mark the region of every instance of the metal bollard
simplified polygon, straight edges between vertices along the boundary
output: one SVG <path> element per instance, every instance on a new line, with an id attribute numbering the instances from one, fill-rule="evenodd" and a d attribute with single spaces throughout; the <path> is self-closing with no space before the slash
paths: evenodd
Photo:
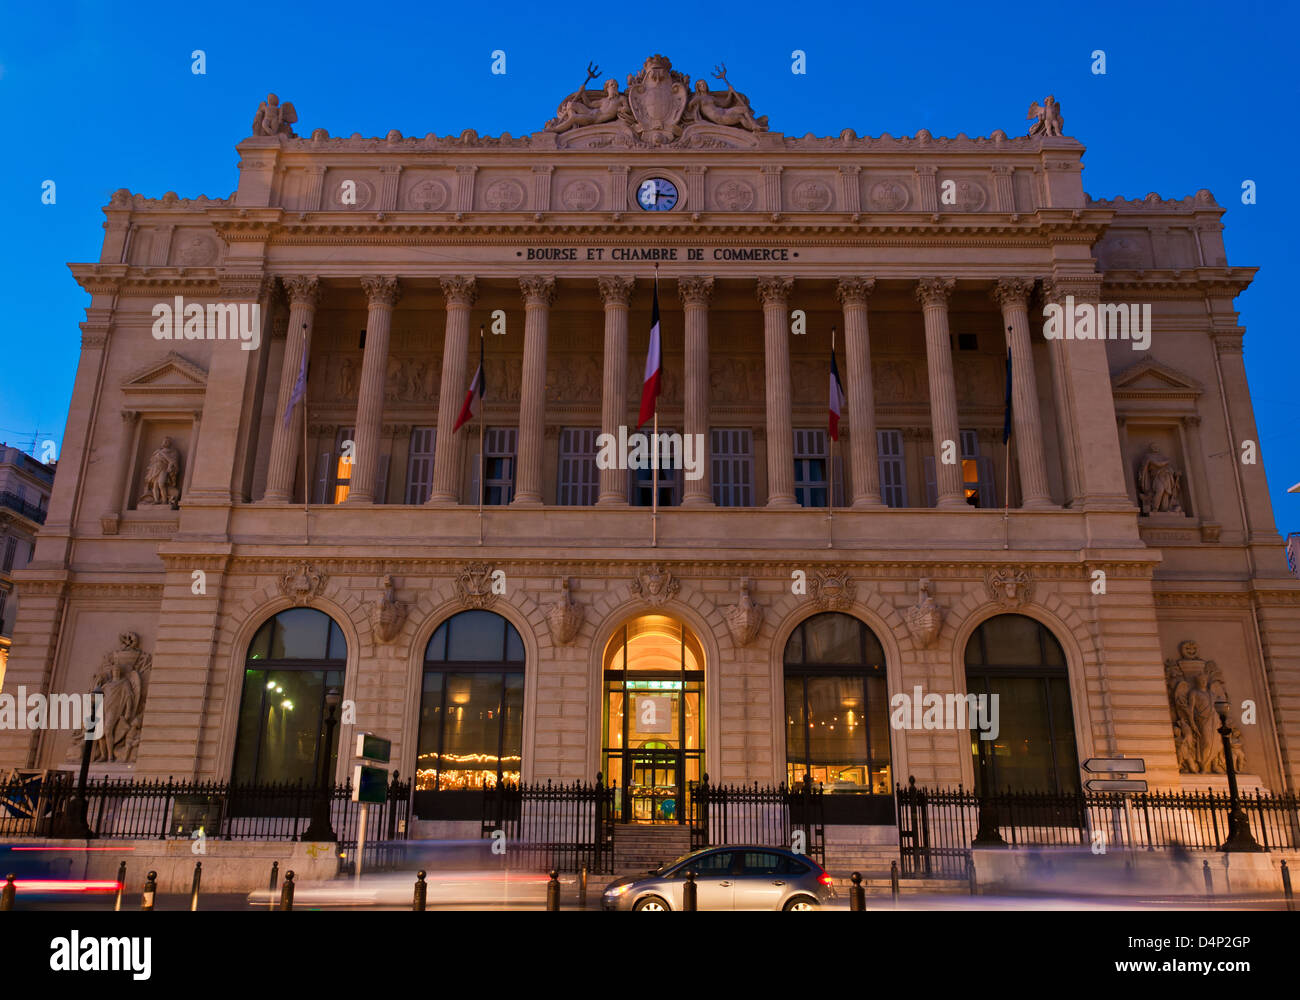
<path id="1" fill-rule="evenodd" d="M 126 862 L 122 861 L 119 865 L 116 882 L 118 883 L 116 894 L 114 910 L 120 912 L 126 877 Z"/>
<path id="2" fill-rule="evenodd" d="M 16 894 L 15 877 L 14 873 L 8 873 L 3 890 L 0 890 L 0 911 L 12 911 Z"/>
<path id="3" fill-rule="evenodd" d="M 697 889 L 694 871 L 687 871 L 686 876 L 686 880 L 683 889 L 683 911 L 697 911 Z"/>
<path id="4" fill-rule="evenodd" d="M 560 885 L 558 879 L 558 872 L 552 868 L 549 874 L 549 880 L 546 889 L 546 905 L 545 907 L 547 911 L 558 911 L 560 908 Z"/>
<path id="5" fill-rule="evenodd" d="M 865 900 L 865 890 L 862 884 L 862 876 L 860 872 L 854 871 L 851 876 L 852 885 L 850 889 L 849 897 L 850 911 L 863 911 L 866 909 Z"/>
<path id="6" fill-rule="evenodd" d="M 1210 897 L 1214 895 L 1212 874 L 1208 860 L 1203 860 L 1203 875 L 1205 886 L 1206 895 Z"/>
<path id="7" fill-rule="evenodd" d="M 978 886 L 976 869 L 973 857 L 968 857 L 967 866 L 967 872 L 970 895 L 978 895 Z"/>
<path id="8" fill-rule="evenodd" d="M 1294 911 L 1295 908 L 1294 903 L 1290 873 L 1287 862 L 1284 858 L 1281 862 L 1281 873 L 1284 892 L 1288 911 Z"/>
<path id="9" fill-rule="evenodd" d="M 270 876 L 269 889 L 269 909 L 274 910 L 276 906 L 275 893 L 279 883 L 278 860 L 274 860 L 272 864 Z"/>
<path id="10" fill-rule="evenodd" d="M 282 911 L 291 911 L 293 907 L 294 883 L 294 874 L 293 870 L 288 870 L 285 874 L 281 895 L 279 909 Z"/>
<path id="11" fill-rule="evenodd" d="M 427 892 L 426 873 L 423 869 L 417 872 L 416 882 L 414 886 L 413 907 L 413 911 L 425 911 L 427 903 Z"/>
<path id="12" fill-rule="evenodd" d="M 147 874 L 142 896 L 141 905 L 141 909 L 151 911 L 155 908 L 155 898 L 157 890 L 157 886 L 156 881 L 157 875 L 156 871 L 150 870 Z"/>
<path id="13" fill-rule="evenodd" d="M 201 879 L 201 862 L 196 861 L 195 868 L 192 880 L 191 895 L 191 911 L 197 911 Z"/>
<path id="14" fill-rule="evenodd" d="M 891 893 L 894 905 L 897 906 L 900 893 L 900 888 L 898 862 L 897 860 L 891 860 L 890 880 L 891 884 Z"/>
<path id="15" fill-rule="evenodd" d="M 585 910 L 587 903 L 587 893 L 588 871 L 587 867 L 583 866 L 580 871 L 579 888 L 579 906 Z"/>

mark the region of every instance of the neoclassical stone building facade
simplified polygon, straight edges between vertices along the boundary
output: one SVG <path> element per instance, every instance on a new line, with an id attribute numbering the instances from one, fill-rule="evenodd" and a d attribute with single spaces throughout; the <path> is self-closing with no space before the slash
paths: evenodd
<path id="1" fill-rule="evenodd" d="M 571 781 L 603 773 L 636 787 L 638 818 L 671 818 L 676 790 L 689 779 L 775 783 L 811 774 L 832 790 L 868 799 L 904 782 L 971 785 L 983 765 L 964 726 L 890 725 L 888 701 L 898 694 L 1000 693 L 1000 735 L 985 752 L 997 783 L 1073 789 L 1089 755 L 1143 756 L 1154 788 L 1223 788 L 1222 755 L 1206 738 L 1208 704 L 1231 700 L 1246 785 L 1289 790 L 1300 775 L 1300 584 L 1286 575 L 1260 462 L 1234 301 L 1255 272 L 1226 263 L 1219 208 L 1207 190 L 1183 199 L 1095 200 L 1082 190 L 1083 144 L 1062 134 L 1054 101 L 1027 137 L 785 137 L 731 88 L 710 91 L 655 56 L 626 82 L 570 94 L 546 128 L 527 136 L 296 136 L 294 108 L 269 97 L 239 150 L 239 185 L 229 199 L 113 195 L 100 260 L 71 266 L 90 298 L 58 479 L 31 566 L 15 574 L 22 600 L 4 687 L 63 692 L 109 684 L 122 725 L 99 770 L 156 777 L 310 778 L 320 761 L 323 719 L 338 712 L 342 778 L 355 730 L 391 737 L 395 767 L 426 792 L 470 790 L 498 776 Z M 602 467 L 599 434 L 635 434 L 656 280 L 663 335 L 659 428 L 702 443 L 697 468 L 661 472 L 657 515 L 652 472 Z M 1125 305 L 1127 340 L 1052 336 L 1052 306 Z M 0 765 L 68 767 L 70 734 L 2 731 Z M 845 400 L 837 443 L 826 427 L 832 328 Z M 452 431 L 483 351 L 485 395 L 466 427 Z M 1013 433 L 1003 444 L 1008 349 Z M 887 812 L 847 810 L 860 821 L 887 822 Z M 211 338 L 216 313 L 231 323 L 226 339 Z"/>

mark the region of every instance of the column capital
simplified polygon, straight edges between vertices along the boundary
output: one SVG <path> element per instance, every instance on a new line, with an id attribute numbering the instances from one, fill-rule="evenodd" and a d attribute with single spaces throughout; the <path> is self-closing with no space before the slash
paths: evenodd
<path id="1" fill-rule="evenodd" d="M 707 306 L 711 298 L 714 286 L 714 278 L 710 276 L 686 276 L 677 279 L 678 294 L 683 305 L 700 305 Z"/>
<path id="2" fill-rule="evenodd" d="M 133 426 L 140 416 L 140 411 L 131 409 L 123 409 L 120 415 L 123 422 L 128 426 Z"/>
<path id="3" fill-rule="evenodd" d="M 1015 277 L 998 279 L 990 293 L 991 297 L 1004 309 L 1016 304 L 1027 309 L 1029 298 L 1033 291 L 1035 282 L 1033 278 Z"/>
<path id="4" fill-rule="evenodd" d="M 476 280 L 473 276 L 456 275 L 439 278 L 443 296 L 449 305 L 458 305 L 471 306 L 475 303 L 477 296 Z"/>
<path id="5" fill-rule="evenodd" d="M 320 284 L 317 276 L 299 275 L 287 277 L 281 276 L 281 282 L 292 306 L 306 306 L 315 308 L 319 301 L 320 295 Z"/>
<path id="6" fill-rule="evenodd" d="M 382 304 L 390 307 L 394 306 L 401 296 L 401 290 L 399 280 L 396 276 L 384 275 L 362 276 L 360 280 L 371 306 Z"/>
<path id="7" fill-rule="evenodd" d="M 764 306 L 773 304 L 785 307 L 793 287 L 793 278 L 780 276 L 774 277 L 760 277 L 757 282 L 757 293 Z"/>
<path id="8" fill-rule="evenodd" d="M 862 304 L 864 305 L 873 292 L 876 282 L 874 278 L 858 276 L 848 276 L 839 278 L 836 288 L 836 295 L 842 306 Z"/>
<path id="9" fill-rule="evenodd" d="M 606 307 L 613 305 L 627 306 L 630 301 L 630 297 L 635 284 L 635 278 L 624 276 L 602 276 L 597 278 L 597 284 L 602 301 Z"/>
<path id="10" fill-rule="evenodd" d="M 553 276 L 534 275 L 519 278 L 519 282 L 525 305 L 544 306 L 549 307 L 554 301 L 556 289 L 556 282 Z"/>
<path id="11" fill-rule="evenodd" d="M 930 305 L 946 305 L 956 285 L 955 277 L 931 277 L 919 279 L 915 291 L 916 296 L 923 306 Z"/>

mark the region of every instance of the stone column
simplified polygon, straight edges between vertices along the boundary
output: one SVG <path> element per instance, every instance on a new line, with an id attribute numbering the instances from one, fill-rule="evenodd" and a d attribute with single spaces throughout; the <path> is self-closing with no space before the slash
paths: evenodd
<path id="1" fill-rule="evenodd" d="M 385 389 L 393 308 L 400 296 L 399 282 L 395 276 L 367 276 L 360 279 L 369 303 L 363 361 L 355 423 L 355 450 L 349 492 L 346 503 L 374 504 L 383 419 Z"/>
<path id="2" fill-rule="evenodd" d="M 795 507 L 792 428 L 788 314 L 788 299 L 793 286 L 793 279 L 786 277 L 767 277 L 758 279 L 758 292 L 763 308 L 764 323 L 768 499 L 767 506 L 781 508 Z"/>
<path id="3" fill-rule="evenodd" d="M 714 282 L 713 277 L 684 277 L 677 280 L 678 290 L 684 308 L 685 354 L 684 442 L 688 436 L 703 445 L 697 452 L 703 474 L 699 479 L 683 478 L 682 507 L 713 507 L 711 484 L 711 455 L 708 407 L 709 374 L 708 309 Z"/>
<path id="4" fill-rule="evenodd" d="M 955 383 L 951 352 L 947 304 L 955 285 L 955 278 L 924 278 L 918 282 L 916 294 L 923 307 L 931 413 L 931 432 L 938 508 L 961 509 L 966 507 L 960 461 L 960 441 Z M 950 442 L 956 459 L 953 464 L 945 464 L 942 460 L 945 444 Z"/>
<path id="5" fill-rule="evenodd" d="M 1042 438 L 1041 422 L 1030 335 L 1027 304 L 1034 285 L 1033 279 L 1006 278 L 998 281 L 991 294 L 1000 305 L 1012 361 L 1012 407 L 1015 438 L 1013 445 L 1017 452 L 1023 507 L 1053 507 L 1048 485 Z"/>
<path id="6" fill-rule="evenodd" d="M 304 405 L 301 400 L 295 405 L 287 425 L 285 419 L 304 357 L 310 357 L 311 328 L 320 293 L 319 280 L 313 276 L 297 276 L 282 280 L 290 301 L 290 316 L 268 467 L 267 486 L 263 503 L 289 503 L 292 497 L 296 466 L 300 456 Z M 305 483 L 305 489 L 310 490 L 310 483 Z"/>
<path id="7" fill-rule="evenodd" d="M 128 474 L 130 470 L 135 434 L 140 415 L 140 411 L 125 409 L 121 411 L 122 429 L 114 471 L 108 507 L 101 516 L 101 529 L 103 534 L 118 534 L 121 513 L 123 509 Z M 193 455 L 193 448 L 189 454 Z"/>
<path id="8" fill-rule="evenodd" d="M 601 432 L 618 438 L 618 427 L 627 421 L 627 349 L 629 304 L 635 278 L 610 276 L 597 278 L 597 283 L 604 306 L 604 346 Z M 599 469 L 600 481 L 599 506 L 627 506 L 627 471 L 621 468 Z"/>
<path id="9" fill-rule="evenodd" d="M 882 506 L 879 483 L 879 471 L 868 321 L 867 300 L 874 289 L 875 279 L 845 276 L 837 283 L 837 295 L 842 305 L 845 336 L 845 351 L 847 383 L 845 387 L 852 433 L 850 437 L 850 456 L 854 489 L 852 507 L 860 509 Z"/>
<path id="10" fill-rule="evenodd" d="M 516 489 L 513 504 L 521 506 L 540 506 L 542 501 L 544 438 L 546 395 L 546 370 L 549 310 L 555 296 L 555 278 L 548 276 L 530 276 L 519 279 L 525 306 L 525 340 L 521 380 Z"/>
<path id="11" fill-rule="evenodd" d="M 475 278 L 471 276 L 453 276 L 440 279 L 441 288 L 446 304 L 444 347 L 435 448 L 433 481 L 428 504 L 439 506 L 456 505 L 459 500 L 465 433 L 452 433 L 467 387 L 466 371 L 471 308 L 476 300 L 477 290 Z"/>

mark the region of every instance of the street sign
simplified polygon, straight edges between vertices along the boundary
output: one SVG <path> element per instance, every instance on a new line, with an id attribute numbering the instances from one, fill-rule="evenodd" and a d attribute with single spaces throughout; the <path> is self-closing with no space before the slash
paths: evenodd
<path id="1" fill-rule="evenodd" d="M 1085 782 L 1085 787 L 1088 791 L 1097 792 L 1119 792 L 1144 793 L 1148 791 L 1147 781 L 1140 779 L 1090 779 Z"/>
<path id="2" fill-rule="evenodd" d="M 368 732 L 360 732 L 356 734 L 357 738 L 355 756 L 364 760 L 380 763 L 389 763 L 391 753 L 391 740 L 385 739 Z"/>
<path id="3" fill-rule="evenodd" d="M 1143 758 L 1117 758 L 1091 758 L 1083 762 L 1082 769 L 1089 773 L 1145 773 L 1145 763 Z"/>
<path id="4" fill-rule="evenodd" d="M 384 769 L 359 764 L 354 766 L 352 789 L 352 801 L 363 803 L 383 803 L 387 800 L 388 780 L 388 772 Z"/>

